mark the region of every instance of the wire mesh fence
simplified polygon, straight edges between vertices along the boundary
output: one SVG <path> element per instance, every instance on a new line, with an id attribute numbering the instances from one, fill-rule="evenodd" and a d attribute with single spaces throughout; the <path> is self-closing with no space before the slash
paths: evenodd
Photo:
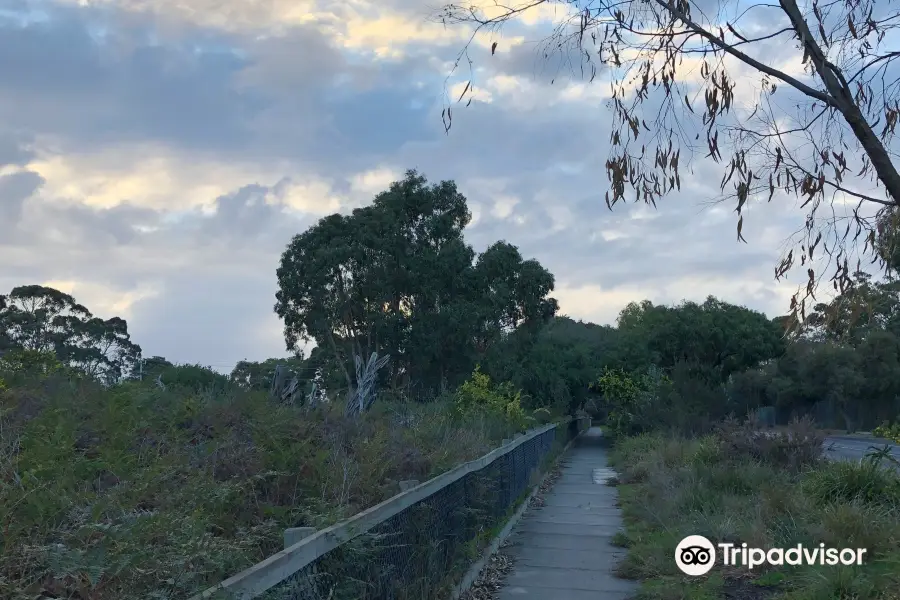
<path id="1" fill-rule="evenodd" d="M 573 420 L 550 428 L 523 441 L 476 471 L 469 472 L 365 531 L 319 556 L 258 597 L 267 600 L 419 600 L 446 597 L 465 572 L 504 525 L 539 479 L 540 474 L 559 452 L 586 427 L 586 420 Z"/>

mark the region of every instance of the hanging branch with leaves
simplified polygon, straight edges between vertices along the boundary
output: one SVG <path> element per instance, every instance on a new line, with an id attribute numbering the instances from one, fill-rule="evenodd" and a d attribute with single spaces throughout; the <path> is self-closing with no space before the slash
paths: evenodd
<path id="1" fill-rule="evenodd" d="M 574 0 L 563 3 L 528 0 L 518 5 L 447 5 L 436 18 L 446 24 L 474 24 L 476 33 L 498 34 L 505 24 L 540 5 L 553 4 L 568 12 L 540 48 L 545 60 L 553 53 L 582 57 L 581 75 L 608 75 L 611 91 L 609 104 L 615 117 L 606 169 L 609 182 L 606 203 L 610 209 L 629 198 L 655 206 L 662 197 L 681 189 L 683 167 L 697 158 L 710 159 L 724 168 L 718 201 L 733 201 L 737 215 L 737 240 L 745 242 L 744 211 L 750 203 L 795 197 L 806 212 L 805 225 L 791 237 L 774 275 L 779 280 L 797 265 L 807 266 L 807 282 L 791 299 L 792 322 L 801 323 L 821 278 L 812 267 L 815 260 L 826 263 L 833 289 L 841 293 L 852 286 L 863 257 L 886 264 L 877 249 L 878 222 L 900 205 L 900 179 L 894 135 L 900 109 L 900 50 L 890 33 L 900 27 L 900 5 L 884 0 L 815 0 L 802 10 L 795 0 L 748 5 L 731 0 L 723 0 L 711 16 L 704 13 L 705 2 L 682 0 Z M 460 101 L 475 88 L 470 80 Z M 468 44 L 459 55 L 470 60 Z"/>

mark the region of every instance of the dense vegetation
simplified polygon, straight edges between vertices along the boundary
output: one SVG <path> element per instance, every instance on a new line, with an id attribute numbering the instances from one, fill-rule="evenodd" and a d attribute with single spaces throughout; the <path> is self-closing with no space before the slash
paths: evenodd
<path id="1" fill-rule="evenodd" d="M 615 449 L 613 461 L 620 474 L 617 483 L 627 528 L 613 542 L 628 549 L 626 559 L 617 567 L 619 576 L 644 580 L 638 597 L 644 600 L 712 600 L 720 598 L 804 600 L 895 599 L 900 579 L 900 482 L 888 456 L 873 454 L 861 462 L 832 462 L 822 458 L 823 435 L 807 422 L 795 422 L 788 431 L 761 437 L 756 427 L 731 421 L 723 423 L 708 435 L 692 438 L 654 433 L 622 439 Z M 674 547 L 687 535 L 702 535 L 716 542 L 746 543 L 755 548 L 790 548 L 802 543 L 805 547 L 864 548 L 868 551 L 862 566 L 760 566 L 751 571 L 718 565 L 705 577 L 684 577 L 673 560 Z"/>
<path id="2" fill-rule="evenodd" d="M 712 298 L 667 307 L 636 301 L 623 309 L 615 326 L 586 323 L 557 314 L 553 276 L 535 260 L 524 259 L 515 246 L 499 240 L 479 255 L 462 238 L 470 218 L 465 199 L 451 182 L 430 185 L 413 171 L 365 208 L 325 218 L 289 242 L 277 270 L 279 289 L 275 310 L 282 319 L 290 357 L 239 363 L 228 376 L 201 365 L 177 365 L 160 356 L 144 357 L 122 318 L 99 319 L 67 293 L 37 285 L 20 286 L 0 298 L 0 514 L 4 531 L 0 548 L 0 594 L 4 597 L 177 598 L 227 577 L 279 549 L 284 527 L 328 524 L 396 493 L 398 480 L 426 478 L 483 453 L 513 432 L 584 409 L 603 419 L 616 435 L 676 429 L 681 434 L 708 434 L 724 417 L 773 406 L 779 421 L 810 413 L 825 427 L 871 427 L 900 415 L 900 353 L 897 284 L 858 278 L 858 285 L 810 315 L 800 336 L 785 337 L 785 320 Z M 284 404 L 269 393 L 278 365 L 295 376 L 303 392 Z M 356 418 L 343 409 L 350 399 L 372 393 L 372 408 Z M 374 353 L 387 358 L 383 368 L 367 372 L 356 365 Z M 316 344 L 308 356 L 301 350 L 305 341 Z"/>

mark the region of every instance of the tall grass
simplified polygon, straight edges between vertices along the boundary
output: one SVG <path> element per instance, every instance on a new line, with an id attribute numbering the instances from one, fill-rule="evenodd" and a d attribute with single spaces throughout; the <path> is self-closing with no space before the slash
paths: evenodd
<path id="1" fill-rule="evenodd" d="M 616 540 L 630 551 L 618 570 L 622 576 L 645 581 L 639 597 L 660 600 L 720 598 L 785 598 L 804 600 L 897 599 L 900 593 L 900 481 L 895 470 L 872 462 L 831 462 L 821 459 L 820 438 L 798 423 L 791 431 L 765 438 L 749 435 L 747 428 L 732 424 L 698 440 L 665 435 L 646 435 L 620 440 L 613 454 L 613 463 L 620 472 L 618 483 L 627 528 Z M 732 542 L 761 548 L 803 545 L 867 548 L 866 563 L 860 567 L 832 566 L 756 568 L 753 573 L 718 566 L 705 577 L 687 578 L 676 568 L 673 551 L 680 540 L 691 534 L 703 535 L 714 542 Z"/>

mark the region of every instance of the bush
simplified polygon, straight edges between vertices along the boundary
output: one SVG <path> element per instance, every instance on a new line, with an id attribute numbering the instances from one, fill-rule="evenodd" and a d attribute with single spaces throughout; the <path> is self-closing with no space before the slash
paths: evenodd
<path id="1" fill-rule="evenodd" d="M 68 377 L 62 370 L 45 376 L 43 366 L 39 376 L 23 377 L 21 369 L 2 373 L 8 389 L 0 393 L 0 507 L 5 531 L 0 541 L 0 598 L 23 600 L 42 596 L 102 600 L 187 597 L 281 550 L 283 528 L 298 526 L 324 527 L 396 494 L 398 480 L 429 478 L 490 451 L 517 426 L 499 416 L 457 415 L 455 403 L 379 405 L 364 419 L 348 419 L 338 404 L 312 410 L 273 404 L 266 393 L 231 388 L 224 394 L 194 391 L 190 385 L 161 388 L 136 381 L 105 388 L 92 381 Z"/>
<path id="2" fill-rule="evenodd" d="M 731 422 L 710 435 L 695 439 L 658 433 L 621 439 L 614 447 L 611 457 L 613 466 L 620 472 L 618 490 L 626 528 L 615 539 L 628 553 L 617 569 L 619 576 L 644 580 L 637 597 L 647 600 L 669 600 L 727 598 L 791 598 L 802 599 L 859 598 L 894 599 L 900 582 L 900 484 L 896 472 L 879 466 L 875 460 L 857 463 L 817 461 L 805 424 L 795 423 L 790 431 L 777 438 L 762 439 L 751 434 L 751 428 Z M 750 571 L 718 567 L 707 577 L 685 578 L 671 558 L 674 548 L 686 535 L 703 535 L 715 543 L 728 542 L 762 548 L 789 547 L 797 545 L 866 548 L 868 552 L 862 567 L 800 566 L 769 566 Z M 804 470 L 795 470 L 796 463 L 786 458 L 792 450 L 806 456 Z"/>
<path id="3" fill-rule="evenodd" d="M 21 380 L 31 377 L 44 377 L 66 370 L 64 365 L 60 362 L 52 351 L 17 349 L 5 353 L 0 359 L 0 373 L 6 374 L 8 378 Z"/>
<path id="4" fill-rule="evenodd" d="M 820 469 L 809 473 L 803 480 L 804 491 L 820 505 L 825 505 L 837 502 L 849 502 L 877 503 L 900 509 L 900 480 L 895 472 L 872 461 L 861 461 L 857 463 L 840 461 L 827 464 Z"/>
<path id="5" fill-rule="evenodd" d="M 532 414 L 532 418 L 535 422 L 537 424 L 541 425 L 548 424 L 554 421 L 554 417 L 550 410 L 546 407 L 542 407 L 534 410 Z"/>
<path id="6" fill-rule="evenodd" d="M 607 368 L 593 386 L 601 395 L 606 406 L 606 414 L 605 423 L 611 434 L 615 437 L 631 435 L 640 431 L 640 414 L 644 408 L 643 403 L 647 398 L 639 383 L 623 371 L 616 369 Z"/>
<path id="7" fill-rule="evenodd" d="M 810 417 L 792 420 L 786 431 L 762 431 L 754 419 L 749 419 L 742 424 L 733 418 L 728 418 L 716 428 L 716 434 L 727 454 L 738 459 L 748 459 L 758 460 L 774 466 L 795 470 L 821 462 L 825 435 L 816 429 Z"/>
<path id="8" fill-rule="evenodd" d="M 161 369 L 158 376 L 165 386 L 172 388 L 179 388 L 196 392 L 220 393 L 228 389 L 237 387 L 227 377 L 207 366 L 186 364 L 167 366 Z"/>
<path id="9" fill-rule="evenodd" d="M 873 430 L 873 435 L 877 437 L 888 439 L 896 443 L 900 443 L 900 422 L 892 424 L 889 422 L 885 422 Z"/>
<path id="10" fill-rule="evenodd" d="M 522 406 L 520 391 L 514 389 L 511 383 L 507 382 L 497 385 L 492 384 L 489 376 L 481 371 L 480 366 L 477 366 L 471 377 L 459 387 L 455 395 L 455 413 L 462 418 L 470 418 L 474 416 L 482 416 L 494 419 L 499 419 L 514 425 L 518 431 L 522 431 L 534 422 L 533 418 L 527 416 Z"/>
<path id="11" fill-rule="evenodd" d="M 621 370 L 606 369 L 596 383 L 592 384 L 592 389 L 600 394 L 600 399 L 593 402 L 592 412 L 601 414 L 610 433 L 614 436 L 632 435 L 643 432 L 662 430 L 670 430 L 684 434 L 704 434 L 710 431 L 715 420 L 724 416 L 725 395 L 722 389 L 708 384 L 694 375 L 687 364 L 677 363 L 669 376 L 659 369 L 652 367 L 641 373 L 629 374 Z"/>

